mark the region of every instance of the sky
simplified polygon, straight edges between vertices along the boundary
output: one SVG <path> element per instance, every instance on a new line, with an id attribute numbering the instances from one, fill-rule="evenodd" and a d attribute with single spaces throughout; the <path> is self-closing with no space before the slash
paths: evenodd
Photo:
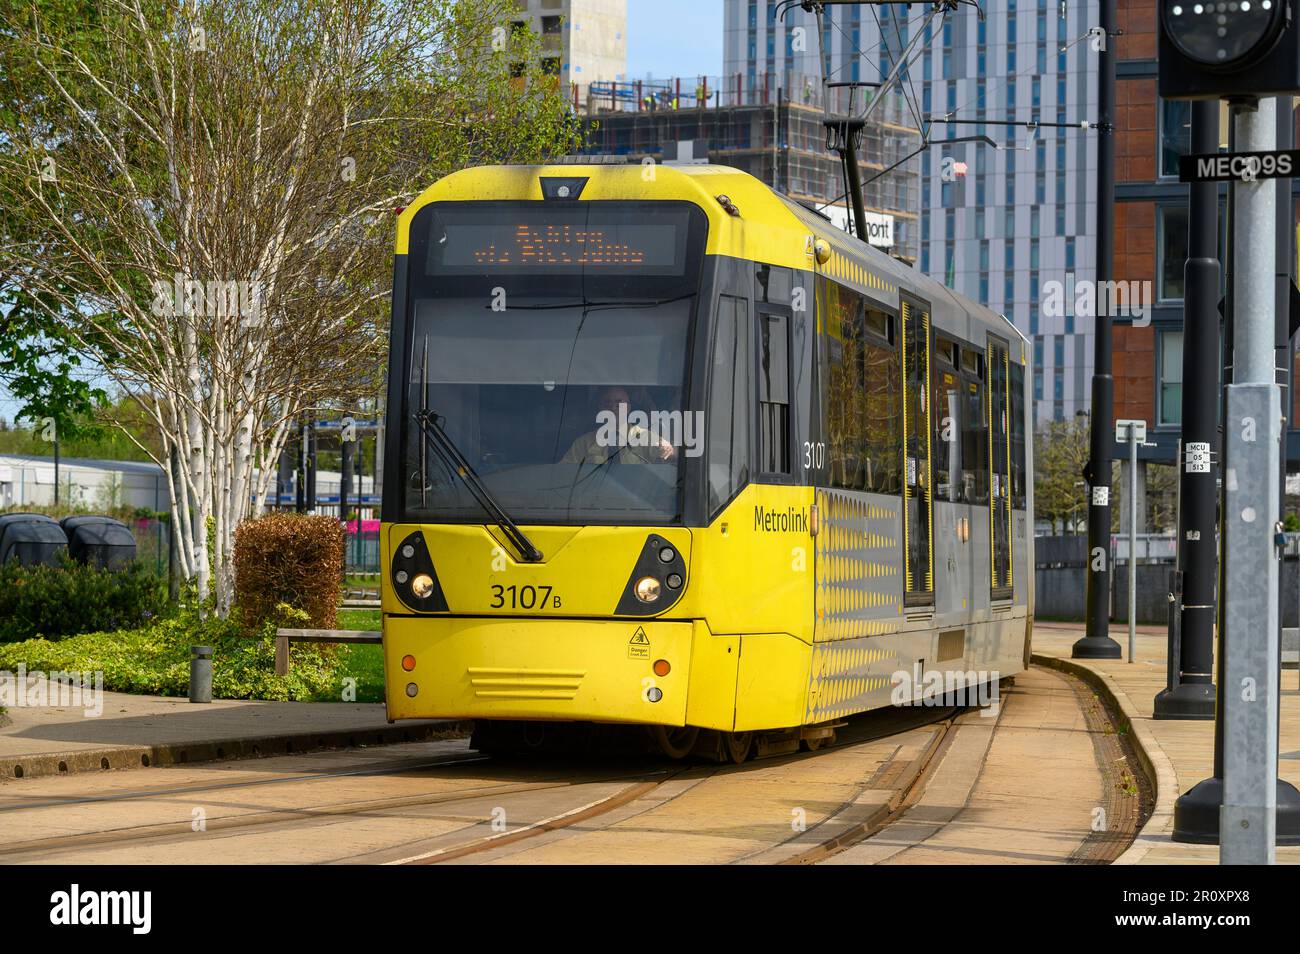
<path id="1" fill-rule="evenodd" d="M 628 78 L 643 79 L 649 74 L 657 78 L 704 75 L 716 76 L 722 72 L 723 46 L 723 0 L 628 0 Z"/>

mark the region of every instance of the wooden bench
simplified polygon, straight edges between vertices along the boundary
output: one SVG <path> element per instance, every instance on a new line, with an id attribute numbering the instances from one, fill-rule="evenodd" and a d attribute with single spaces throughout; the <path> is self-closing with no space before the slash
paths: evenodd
<path id="1" fill-rule="evenodd" d="M 382 640 L 382 633 L 378 631 L 363 631 L 281 628 L 277 630 L 275 641 L 275 674 L 281 676 L 288 674 L 290 665 L 290 643 L 295 642 L 333 643 L 340 644 L 380 644 Z"/>

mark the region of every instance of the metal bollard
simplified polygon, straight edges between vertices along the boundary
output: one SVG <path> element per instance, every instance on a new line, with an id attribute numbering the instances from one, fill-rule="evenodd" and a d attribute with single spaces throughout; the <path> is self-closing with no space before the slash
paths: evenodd
<path id="1" fill-rule="evenodd" d="M 212 699 L 212 648 L 207 646 L 191 646 L 189 698 L 192 703 L 210 703 Z"/>

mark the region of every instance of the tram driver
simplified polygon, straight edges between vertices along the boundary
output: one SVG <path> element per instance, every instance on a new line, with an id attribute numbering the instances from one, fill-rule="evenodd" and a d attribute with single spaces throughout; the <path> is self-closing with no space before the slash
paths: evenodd
<path id="1" fill-rule="evenodd" d="M 561 459 L 562 463 L 596 464 L 613 463 L 652 463 L 673 460 L 677 453 L 672 443 L 649 428 L 628 422 L 631 415 L 631 402 L 628 390 L 620 386 L 609 386 L 602 389 L 598 395 L 595 418 L 597 425 L 595 429 L 576 438 Z"/>

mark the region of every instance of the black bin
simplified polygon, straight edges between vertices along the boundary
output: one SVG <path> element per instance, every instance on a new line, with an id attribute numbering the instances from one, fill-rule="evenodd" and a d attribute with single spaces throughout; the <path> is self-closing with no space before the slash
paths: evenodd
<path id="1" fill-rule="evenodd" d="M 58 566 L 62 555 L 67 549 L 67 537 L 59 523 L 44 515 L 27 513 L 0 514 L 0 564 L 15 561 L 24 566 L 46 565 Z"/>
<path id="2" fill-rule="evenodd" d="M 120 521 L 108 517 L 76 515 L 63 518 L 60 524 L 66 535 L 70 555 L 76 561 L 115 570 L 124 568 L 136 559 L 136 541 L 128 527 Z"/>

